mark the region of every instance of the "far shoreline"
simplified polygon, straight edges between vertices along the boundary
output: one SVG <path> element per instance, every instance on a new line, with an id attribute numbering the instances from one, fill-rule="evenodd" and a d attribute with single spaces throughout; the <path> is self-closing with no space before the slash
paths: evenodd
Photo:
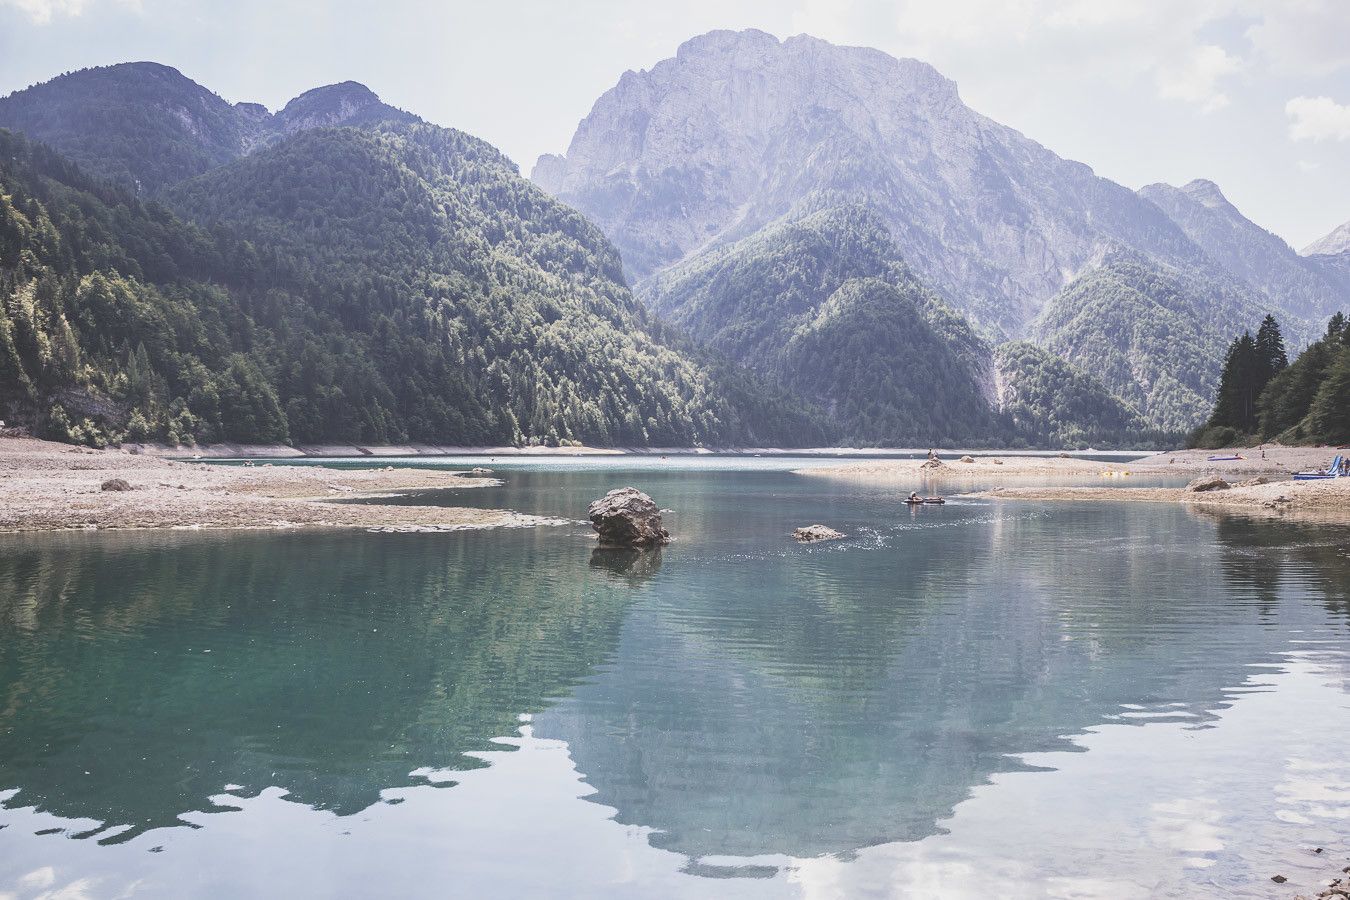
<path id="1" fill-rule="evenodd" d="M 701 456 L 859 458 L 885 458 L 908 459 L 925 457 L 930 448 L 813 447 L 795 448 L 769 447 L 708 447 L 468 446 L 409 444 L 405 445 L 265 445 L 219 444 L 197 446 L 125 443 L 120 448 L 132 454 L 182 460 L 280 460 L 329 459 L 333 460 L 480 457 L 530 458 L 541 457 Z M 1063 454 L 1076 458 L 1102 458 L 1136 459 L 1158 452 L 1153 450 L 1108 450 L 1004 449 L 940 448 L 937 452 L 944 457 L 977 456 L 1040 457 Z"/>

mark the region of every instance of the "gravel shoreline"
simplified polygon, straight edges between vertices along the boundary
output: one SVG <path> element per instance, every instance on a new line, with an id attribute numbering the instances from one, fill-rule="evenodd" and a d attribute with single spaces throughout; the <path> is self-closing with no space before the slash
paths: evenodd
<path id="1" fill-rule="evenodd" d="M 448 470 L 408 468 L 332 469 L 319 466 L 222 466 L 169 460 L 117 450 L 98 450 L 24 438 L 0 438 L 0 532 L 109 529 L 271 529 L 305 527 L 340 527 L 403 531 L 433 531 L 554 524 L 554 520 L 504 510 L 326 502 L 336 499 L 389 496 L 408 491 L 448 488 L 469 490 L 499 482 Z M 125 481 L 130 490 L 103 490 L 104 483 L 117 479 Z"/>

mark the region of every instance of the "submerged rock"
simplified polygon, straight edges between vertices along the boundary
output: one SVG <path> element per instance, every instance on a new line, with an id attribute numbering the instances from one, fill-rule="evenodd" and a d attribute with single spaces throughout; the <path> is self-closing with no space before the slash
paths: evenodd
<path id="1" fill-rule="evenodd" d="M 602 547 L 635 547 L 665 544 L 669 541 L 669 534 L 662 526 L 660 509 L 650 496 L 631 486 L 610 491 L 602 498 L 591 503 L 588 510 L 590 520 Z"/>
<path id="2" fill-rule="evenodd" d="M 132 485 L 124 479 L 120 478 L 112 478 L 103 482 L 101 486 L 101 490 L 107 492 L 122 492 L 134 490 Z"/>
<path id="3" fill-rule="evenodd" d="M 1186 486 L 1186 490 L 1192 492 L 1204 492 L 1229 489 L 1231 486 L 1223 477 L 1216 475 L 1211 476 L 1205 476 L 1194 480 Z"/>
<path id="4" fill-rule="evenodd" d="M 794 539 L 800 542 L 811 542 L 825 540 L 832 540 L 844 538 L 844 534 L 821 524 L 816 524 L 796 528 L 793 534 Z"/>

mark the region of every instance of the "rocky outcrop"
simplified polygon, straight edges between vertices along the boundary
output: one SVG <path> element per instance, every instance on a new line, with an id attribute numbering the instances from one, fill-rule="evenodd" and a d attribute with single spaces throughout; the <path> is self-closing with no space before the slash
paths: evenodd
<path id="1" fill-rule="evenodd" d="M 822 524 L 815 524 L 796 528 L 793 534 L 795 540 L 805 543 L 810 542 L 841 539 L 847 536 L 842 533 Z"/>
<path id="2" fill-rule="evenodd" d="M 973 464 L 976 460 L 974 458 L 968 455 L 964 455 L 960 458 L 960 462 L 969 464 Z"/>
<path id="3" fill-rule="evenodd" d="M 1205 492 L 1229 489 L 1232 485 L 1221 476 L 1215 475 L 1210 476 L 1203 476 L 1192 481 L 1186 486 L 1186 490 L 1190 492 Z"/>
<path id="4" fill-rule="evenodd" d="M 602 498 L 591 503 L 588 510 L 590 520 L 602 547 L 637 547 L 662 545 L 669 541 L 669 534 L 663 527 L 660 509 L 650 496 L 633 487 L 626 487 L 610 491 Z"/>
<path id="5" fill-rule="evenodd" d="M 937 469 L 944 468 L 945 464 L 935 456 L 931 456 L 920 465 L 920 469 Z"/>
<path id="6" fill-rule="evenodd" d="M 124 479 L 120 478 L 112 478 L 105 481 L 101 484 L 101 490 L 105 492 L 124 492 L 133 490 L 132 485 Z"/>
<path id="7" fill-rule="evenodd" d="M 357 82 L 347 81 L 309 90 L 290 101 L 274 118 L 274 127 L 286 133 L 316 128 L 381 121 L 420 122 L 415 116 L 384 104 L 374 92 Z"/>

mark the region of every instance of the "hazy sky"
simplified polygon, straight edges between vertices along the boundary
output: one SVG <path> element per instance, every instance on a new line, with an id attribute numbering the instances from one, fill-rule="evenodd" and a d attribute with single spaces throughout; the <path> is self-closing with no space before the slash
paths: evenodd
<path id="1" fill-rule="evenodd" d="M 1180 184 L 1198 176 L 1213 179 L 1246 215 L 1300 247 L 1350 218 L 1350 0 L 756 0 L 686 0 L 671 5 L 604 0 L 463 2 L 264 0 L 0 0 L 0 95 L 72 69 L 133 59 L 166 63 L 232 101 L 255 100 L 275 109 L 308 87 L 350 79 L 364 82 L 386 100 L 434 122 L 467 130 L 503 148 L 527 174 L 539 152 L 563 152 L 579 119 L 624 70 L 648 68 L 692 35 L 716 28 L 756 27 L 782 37 L 805 32 L 840 43 L 867 45 L 926 60 L 957 82 L 969 106 L 1132 188 L 1157 180 Z"/>

